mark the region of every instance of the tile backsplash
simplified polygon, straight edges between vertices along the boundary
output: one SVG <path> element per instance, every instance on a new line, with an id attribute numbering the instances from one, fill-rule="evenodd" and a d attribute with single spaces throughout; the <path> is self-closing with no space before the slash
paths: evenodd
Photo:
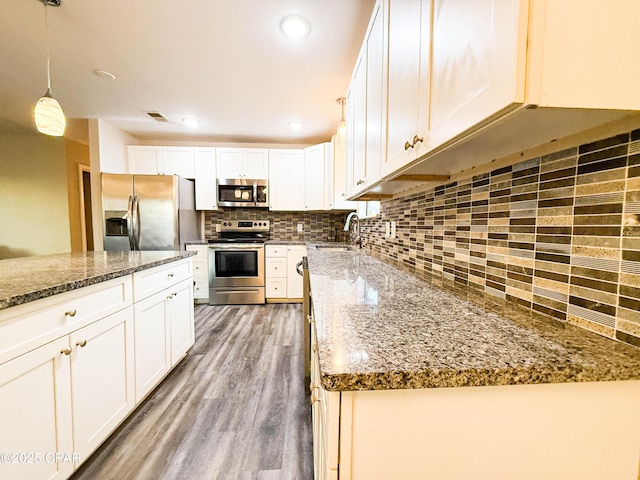
<path id="1" fill-rule="evenodd" d="M 418 193 L 412 193 L 383 202 L 380 216 L 362 222 L 362 231 L 369 247 L 378 254 L 398 260 L 404 264 L 514 302 L 529 308 L 621 341 L 640 346 L 640 129 L 632 132 L 520 162 L 516 164 Z M 385 238 L 385 221 L 396 221 L 396 239 Z"/>
<path id="2" fill-rule="evenodd" d="M 215 228 L 216 224 L 225 220 L 270 220 L 270 238 L 285 241 L 323 242 L 328 241 L 344 241 L 343 228 L 347 212 L 307 212 L 303 211 L 275 212 L 264 209 L 246 208 L 229 208 L 205 213 L 205 239 L 216 239 L 218 235 Z M 302 232 L 298 232 L 298 224 L 302 224 Z"/>

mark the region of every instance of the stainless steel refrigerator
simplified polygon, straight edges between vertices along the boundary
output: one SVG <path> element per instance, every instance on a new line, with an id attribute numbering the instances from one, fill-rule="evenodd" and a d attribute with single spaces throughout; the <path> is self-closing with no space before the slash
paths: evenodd
<path id="1" fill-rule="evenodd" d="M 136 175 L 102 174 L 102 185 L 104 232 L 104 249 L 108 251 L 151 250 L 185 250 L 185 242 L 200 239 L 199 216 L 195 209 L 194 182 L 174 175 Z"/>

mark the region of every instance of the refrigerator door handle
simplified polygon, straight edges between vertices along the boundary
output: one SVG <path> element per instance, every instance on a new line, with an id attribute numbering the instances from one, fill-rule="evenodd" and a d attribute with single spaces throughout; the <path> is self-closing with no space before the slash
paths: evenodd
<path id="1" fill-rule="evenodd" d="M 130 195 L 128 200 L 127 223 L 127 228 L 130 250 L 135 250 L 134 226 L 133 209 L 133 199 L 134 197 Z"/>
<path id="2" fill-rule="evenodd" d="M 139 199 L 136 194 L 133 198 L 132 209 L 133 213 L 134 235 L 135 250 L 138 251 L 140 250 L 140 218 Z"/>

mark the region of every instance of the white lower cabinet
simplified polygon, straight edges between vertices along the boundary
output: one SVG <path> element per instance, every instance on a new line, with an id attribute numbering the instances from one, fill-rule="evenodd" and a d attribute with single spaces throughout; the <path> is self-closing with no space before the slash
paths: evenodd
<path id="1" fill-rule="evenodd" d="M 71 387 L 72 391 L 74 450 L 83 460 L 98 447 L 107 436 L 113 431 L 135 406 L 133 348 L 133 308 L 129 307 L 123 310 L 73 333 L 69 336 L 71 353 Z"/>
<path id="2" fill-rule="evenodd" d="M 198 303 L 208 303 L 209 297 L 208 263 L 208 253 L 209 249 L 208 245 L 187 245 L 185 250 L 197 252 L 196 256 L 192 257 L 193 265 L 193 270 L 194 292 L 193 291 L 194 300 Z"/>
<path id="3" fill-rule="evenodd" d="M 296 266 L 306 254 L 306 246 L 302 245 L 267 245 L 265 258 L 266 268 L 266 297 L 269 302 L 301 302 L 303 295 L 302 277 L 296 272 Z"/>
<path id="4" fill-rule="evenodd" d="M 65 479 L 103 442 L 134 409 L 136 405 L 184 356 L 194 342 L 193 284 L 190 258 L 126 276 L 0 311 L 0 478 L 16 480 Z M 139 280 L 136 292 L 136 274 Z M 134 305 L 132 298 L 140 299 Z"/>
<path id="5" fill-rule="evenodd" d="M 187 280 L 174 285 L 138 302 L 134 305 L 135 313 L 134 341 L 135 347 L 135 383 L 136 401 L 140 402 L 164 377 L 179 360 L 183 357 L 194 342 L 194 323 L 192 281 Z"/>
<path id="6" fill-rule="evenodd" d="M 69 347 L 69 337 L 63 337 L 40 347 L 0 366 L 0 436 L 0 454 L 6 456 L 0 463 L 0 478 L 17 480 L 56 479 L 63 479 L 68 477 L 77 465 L 72 462 L 59 462 L 50 458 L 51 454 L 74 451 L 72 426 L 70 358 L 61 352 Z"/>
<path id="7" fill-rule="evenodd" d="M 440 479 L 454 480 L 485 479 L 554 480 L 621 479 L 636 480 L 638 473 L 638 453 L 640 422 L 637 399 L 640 395 L 640 381 L 587 382 L 525 385 L 331 392 L 321 387 L 315 324 L 311 325 L 311 389 L 314 465 L 314 480 L 339 479 L 346 480 L 397 479 L 409 480 Z M 616 405 L 616 415 L 611 415 L 611 405 Z"/>

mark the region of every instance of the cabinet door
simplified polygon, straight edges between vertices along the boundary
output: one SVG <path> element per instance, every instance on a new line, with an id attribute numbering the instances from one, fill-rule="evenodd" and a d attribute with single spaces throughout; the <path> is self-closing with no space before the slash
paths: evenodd
<path id="1" fill-rule="evenodd" d="M 0 478 L 29 480 L 36 479 L 66 479 L 78 464 L 71 461 L 57 462 L 46 456 L 58 452 L 72 455 L 74 451 L 72 428 L 71 405 L 70 366 L 69 356 L 60 352 L 69 348 L 69 337 L 64 337 L 0 365 L 0 443 L 0 451 L 3 455 L 15 453 L 9 460 L 0 462 Z M 19 458 L 18 453 L 40 455 L 39 459 L 27 457 Z"/>
<path id="2" fill-rule="evenodd" d="M 322 210 L 324 207 L 324 200 L 325 160 L 325 144 L 320 144 L 304 149 L 304 210 Z"/>
<path id="3" fill-rule="evenodd" d="M 287 246 L 287 298 L 294 299 L 301 299 L 303 296 L 303 287 L 302 276 L 299 275 L 296 270 L 296 266 L 302 259 L 302 257 L 306 255 L 306 247 L 302 245 Z"/>
<path id="4" fill-rule="evenodd" d="M 382 2 L 378 2 L 374 10 L 368 33 L 365 39 L 366 45 L 366 68 L 365 147 L 364 170 L 363 175 L 365 187 L 380 180 L 380 168 L 384 151 L 386 90 L 386 77 L 385 73 L 386 63 L 385 28 Z"/>
<path id="5" fill-rule="evenodd" d="M 345 138 L 339 135 L 335 135 L 333 145 L 334 145 L 333 160 L 333 196 L 334 200 L 333 207 L 335 209 L 343 209 L 347 210 L 356 208 L 356 202 L 351 202 L 346 200 L 348 191 L 347 184 L 347 167 L 345 151 Z"/>
<path id="6" fill-rule="evenodd" d="M 244 149 L 244 162 L 243 167 L 244 171 L 243 173 L 245 178 L 254 179 L 267 179 L 269 174 L 268 163 L 268 149 Z"/>
<path id="7" fill-rule="evenodd" d="M 222 179 L 235 179 L 242 178 L 243 174 L 243 154 L 242 149 L 234 148 L 220 148 L 216 150 L 217 173 L 217 178 Z"/>
<path id="8" fill-rule="evenodd" d="M 129 162 L 129 172 L 132 174 L 141 174 L 156 175 L 163 172 L 162 163 L 162 155 L 160 147 L 146 146 L 128 146 Z"/>
<path id="9" fill-rule="evenodd" d="M 365 147 L 366 119 L 366 60 L 362 54 L 357 60 L 352 81 L 351 91 L 349 96 L 351 103 L 351 120 L 348 124 L 347 131 L 347 149 L 351 149 L 350 153 L 353 171 L 351 190 L 354 192 L 361 190 L 365 182 L 365 171 L 366 151 Z"/>
<path id="10" fill-rule="evenodd" d="M 184 178 L 193 179 L 195 178 L 194 160 L 194 147 L 162 147 L 163 159 L 163 170 L 161 173 L 168 175 L 177 175 Z"/>
<path id="11" fill-rule="evenodd" d="M 70 335 L 72 387 L 74 449 L 84 460 L 110 434 L 135 406 L 133 347 L 133 306 L 120 311 L 75 332 Z"/>
<path id="12" fill-rule="evenodd" d="M 524 74 L 526 55 L 526 20 L 528 12 L 527 0 L 480 0 L 472 2 L 460 2 L 456 0 L 435 0 L 433 24 L 431 101 L 430 108 L 430 148 L 436 147 L 497 114 L 516 108 L 524 101 Z"/>
<path id="13" fill-rule="evenodd" d="M 274 150 L 269 150 L 269 184 L 268 197 L 271 210 L 278 211 L 300 211 L 304 209 L 304 151 L 299 149 L 283 150 Z"/>
<path id="14" fill-rule="evenodd" d="M 169 332 L 167 324 L 167 309 L 168 295 L 167 291 L 163 290 L 152 296 L 138 302 L 134 306 L 134 344 L 135 366 L 135 391 L 137 404 L 158 383 L 171 368 L 171 358 Z"/>
<path id="15" fill-rule="evenodd" d="M 188 280 L 180 283 L 169 289 L 169 317 L 170 333 L 171 355 L 171 366 L 175 365 L 184 356 L 194 343 L 195 338 L 194 331 L 194 317 L 192 281 Z"/>
<path id="16" fill-rule="evenodd" d="M 386 175 L 416 159 L 416 152 L 412 146 L 414 137 L 426 135 L 426 125 L 419 132 L 418 119 L 419 111 L 428 112 L 429 64 L 429 47 L 431 40 L 430 30 L 431 0 L 404 0 L 400 2 L 389 2 L 387 112 L 386 158 L 382 162 L 382 174 Z"/>
<path id="17" fill-rule="evenodd" d="M 217 210 L 217 198 L 216 169 L 215 148 L 198 147 L 194 149 L 195 190 L 195 198 L 196 210 Z"/>

